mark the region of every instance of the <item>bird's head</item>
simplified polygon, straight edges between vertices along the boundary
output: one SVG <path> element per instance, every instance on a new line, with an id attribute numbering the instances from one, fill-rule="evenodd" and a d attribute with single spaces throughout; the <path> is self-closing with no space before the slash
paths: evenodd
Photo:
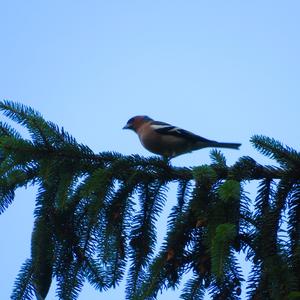
<path id="1" fill-rule="evenodd" d="M 127 123 L 123 128 L 124 129 L 130 129 L 136 132 L 138 128 L 146 122 L 152 121 L 153 120 L 149 117 L 144 115 L 145 116 L 136 116 L 129 119 Z"/>

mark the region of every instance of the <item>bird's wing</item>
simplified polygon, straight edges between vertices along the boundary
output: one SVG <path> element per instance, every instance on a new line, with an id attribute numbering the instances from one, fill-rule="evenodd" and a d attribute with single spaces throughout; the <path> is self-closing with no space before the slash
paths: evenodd
<path id="1" fill-rule="evenodd" d="M 161 134 L 175 136 L 181 138 L 186 139 L 193 142 L 199 141 L 204 142 L 211 142 L 211 141 L 207 139 L 197 135 L 191 132 L 172 125 L 163 122 L 157 121 L 153 121 L 150 126 L 155 131 Z"/>

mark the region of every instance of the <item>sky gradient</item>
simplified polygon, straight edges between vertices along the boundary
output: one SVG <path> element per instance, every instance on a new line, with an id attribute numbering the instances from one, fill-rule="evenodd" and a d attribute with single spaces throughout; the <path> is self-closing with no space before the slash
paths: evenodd
<path id="1" fill-rule="evenodd" d="M 241 142 L 241 151 L 227 150 L 222 151 L 232 165 L 241 155 L 249 155 L 263 163 L 270 163 L 254 150 L 249 141 L 250 137 L 255 134 L 267 135 L 299 150 L 300 74 L 300 1 L 103 1 L 30 1 L 0 1 L 0 36 L 1 40 L 0 57 L 0 98 L 19 102 L 31 106 L 42 113 L 45 118 L 63 127 L 80 142 L 86 144 L 96 152 L 107 151 L 116 151 L 126 154 L 151 155 L 140 144 L 133 132 L 121 131 L 128 119 L 134 115 L 145 114 L 155 119 L 168 122 L 194 132 L 204 137 L 222 142 Z M 34 188 L 18 191 L 16 200 L 0 218 L 0 286 L 0 299 L 9 299 L 15 277 L 22 263 L 30 254 L 30 236 L 33 224 Z M 209 163 L 209 148 L 179 157 L 171 161 L 174 165 L 191 166 Z M 124 299 L 123 287 L 100 295 L 90 287 L 86 286 L 78 299 Z M 179 298 L 177 292 L 168 292 L 159 297 L 160 300 Z M 175 203 L 171 190 L 167 205 L 167 210 Z M 164 233 L 165 212 L 159 230 Z M 53 300 L 55 292 L 53 288 L 48 298 Z"/>

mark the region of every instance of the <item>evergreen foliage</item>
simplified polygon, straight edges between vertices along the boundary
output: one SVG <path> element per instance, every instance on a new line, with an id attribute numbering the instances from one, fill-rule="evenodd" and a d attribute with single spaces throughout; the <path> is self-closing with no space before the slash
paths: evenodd
<path id="1" fill-rule="evenodd" d="M 2 101 L 0 107 L 4 115 L 27 129 L 31 139 L 26 139 L 6 123 L 0 122 L 0 214 L 5 212 L 14 199 L 15 189 L 32 184 L 38 186 L 34 215 L 35 219 L 31 242 L 31 257 L 22 265 L 10 299 L 45 299 L 53 279 L 57 280 L 57 295 L 59 299 L 69 300 L 77 298 L 85 281 L 101 292 L 116 287 L 123 278 L 127 276 L 126 299 L 155 299 L 159 292 L 165 289 L 178 287 L 187 271 L 192 275 L 183 288 L 181 299 L 187 300 L 202 299 L 208 290 L 212 299 L 240 299 L 241 283 L 246 280 L 248 299 L 300 299 L 300 153 L 272 139 L 262 136 L 253 136 L 251 142 L 258 151 L 272 159 L 277 166 L 263 166 L 250 157 L 242 157 L 232 166 L 228 166 L 222 153 L 216 150 L 211 151 L 212 164 L 189 168 L 175 167 L 158 157 L 144 158 L 136 155 L 126 156 L 111 152 L 96 154 L 88 147 L 79 143 L 69 134 L 52 123 L 44 120 L 41 114 L 29 107 L 8 101 Z M 177 183 L 177 200 L 169 216 L 167 234 L 157 254 L 156 222 L 163 210 L 170 181 Z M 240 266 L 236 257 L 242 251 L 246 253 L 253 266 L 250 278 L 243 278 Z M 255 179 L 259 181 L 255 202 L 248 199 L 244 184 Z M 130 269 L 126 275 L 126 266 Z"/>

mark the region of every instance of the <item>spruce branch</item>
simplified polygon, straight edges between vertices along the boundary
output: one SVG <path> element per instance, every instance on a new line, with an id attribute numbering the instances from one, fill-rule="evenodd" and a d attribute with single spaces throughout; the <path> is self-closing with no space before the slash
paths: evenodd
<path id="1" fill-rule="evenodd" d="M 249 299 L 276 299 L 295 298 L 300 289 L 300 246 L 300 191 L 300 156 L 299 152 L 271 138 L 255 135 L 251 140 L 255 148 L 263 154 L 274 160 L 275 165 L 263 165 L 248 156 L 242 156 L 233 166 L 228 166 L 224 156 L 220 151 L 212 150 L 210 156 L 213 163 L 194 167 L 177 167 L 157 157 L 126 156 L 115 152 L 94 153 L 88 146 L 81 144 L 62 128 L 44 119 L 41 114 L 29 107 L 8 101 L 2 101 L 0 107 L 4 115 L 26 128 L 30 134 L 30 139 L 24 139 L 14 128 L 0 121 L 0 214 L 13 202 L 16 189 L 31 184 L 39 186 L 34 213 L 35 220 L 32 238 L 31 258 L 25 262 L 16 280 L 11 299 L 45 298 L 53 279 L 57 279 L 57 294 L 60 299 L 77 299 L 86 279 L 96 290 L 102 291 L 117 286 L 125 275 L 126 265 L 130 264 L 126 293 L 127 300 L 155 299 L 160 290 L 177 287 L 186 272 L 193 272 L 193 277 L 187 282 L 181 295 L 181 299 L 201 299 L 206 289 L 214 299 L 240 299 L 242 276 L 236 257 L 241 251 L 245 251 L 253 266 L 248 286 Z M 177 183 L 177 201 L 172 209 L 168 220 L 167 233 L 157 254 L 155 250 L 157 241 L 156 223 L 164 209 L 169 183 Z M 252 201 L 245 190 L 248 182 L 259 180 L 256 200 Z"/>

